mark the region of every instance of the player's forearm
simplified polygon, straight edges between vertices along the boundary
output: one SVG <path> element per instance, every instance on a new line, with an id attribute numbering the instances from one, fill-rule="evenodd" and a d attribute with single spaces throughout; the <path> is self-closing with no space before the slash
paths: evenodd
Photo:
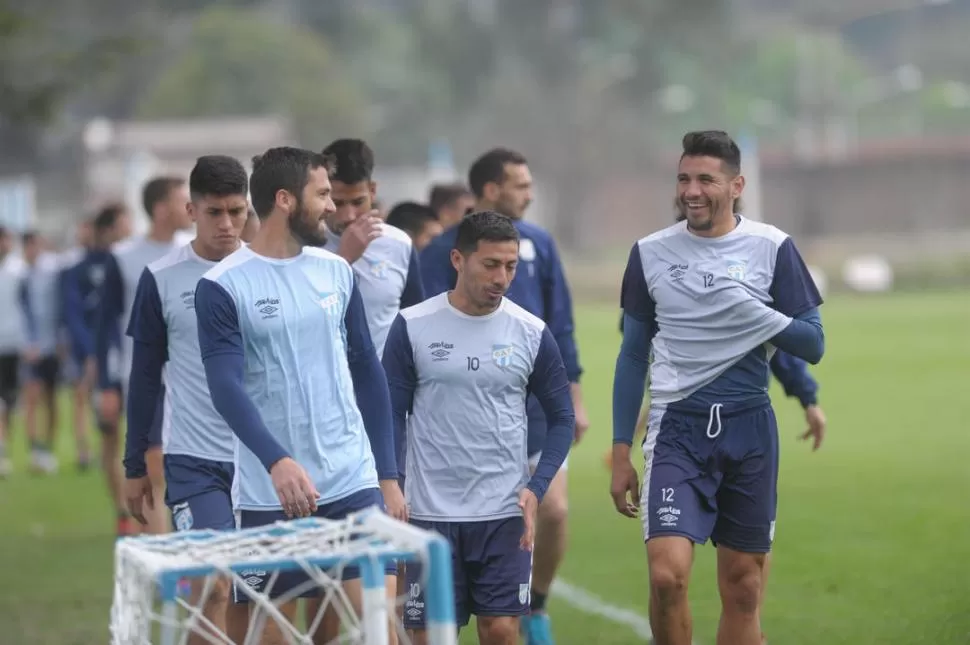
<path id="1" fill-rule="evenodd" d="M 391 400 L 386 376 L 380 361 L 374 351 L 353 360 L 349 365 L 357 401 L 375 460 L 379 479 L 384 480 L 398 480 L 398 470 L 395 455 L 395 442 Z"/>
<path id="2" fill-rule="evenodd" d="M 820 317 L 816 308 L 792 320 L 784 330 L 772 338 L 770 342 L 780 349 L 813 365 L 819 363 L 824 353 L 824 333 Z"/>
<path id="3" fill-rule="evenodd" d="M 807 364 L 802 360 L 782 351 L 776 351 L 770 362 L 770 368 L 773 375 L 781 384 L 787 396 L 798 399 L 804 409 L 817 403 L 818 383 L 807 370 Z"/>
<path id="4" fill-rule="evenodd" d="M 245 391 L 242 380 L 243 366 L 243 355 L 225 353 L 203 357 L 203 363 L 213 405 L 239 439 L 261 462 L 267 471 L 279 460 L 291 456 L 283 446 L 274 438 L 262 419 L 257 409 Z"/>
<path id="5" fill-rule="evenodd" d="M 410 383 L 406 385 L 398 382 L 388 376 L 388 382 L 392 410 L 395 451 L 395 458 L 399 477 L 405 477 L 405 464 L 407 441 L 407 420 L 409 412 L 412 408 L 414 387 Z"/>
<path id="6" fill-rule="evenodd" d="M 540 459 L 527 487 L 536 494 L 537 499 L 541 502 L 552 480 L 559 470 L 568 454 L 574 436 L 575 420 L 569 386 L 561 388 L 553 394 L 540 397 L 540 401 L 547 418 L 548 428 Z"/>
<path id="7" fill-rule="evenodd" d="M 162 371 L 166 355 L 158 347 L 136 341 L 133 349 L 132 362 L 127 399 L 127 430 L 126 434 L 124 463 L 126 478 L 131 479 L 143 477 L 147 474 L 145 459 L 145 453 L 149 445 L 149 438 L 162 388 Z"/>
<path id="8" fill-rule="evenodd" d="M 650 340 L 647 324 L 625 315 L 623 339 L 616 363 L 613 390 L 613 443 L 632 444 L 643 400 L 643 396 L 649 367 L 648 362 Z"/>

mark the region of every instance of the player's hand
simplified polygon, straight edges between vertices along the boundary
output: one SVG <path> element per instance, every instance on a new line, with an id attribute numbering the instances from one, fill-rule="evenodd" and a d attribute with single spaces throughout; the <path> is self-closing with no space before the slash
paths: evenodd
<path id="1" fill-rule="evenodd" d="M 284 512 L 289 519 L 307 517 L 317 510 L 316 500 L 320 497 L 304 468 L 291 458 L 285 457 L 274 463 L 270 470 L 271 478 Z"/>
<path id="2" fill-rule="evenodd" d="M 125 484 L 125 497 L 128 511 L 131 516 L 143 525 L 147 525 L 148 521 L 145 517 L 143 509 L 146 505 L 148 510 L 154 510 L 154 502 L 152 486 L 148 476 L 133 479 L 126 479 Z"/>
<path id="3" fill-rule="evenodd" d="M 627 517 L 637 517 L 640 500 L 640 490 L 638 476 L 629 456 L 630 447 L 623 444 L 615 444 L 613 448 L 612 461 L 612 476 L 610 493 L 613 499 L 616 510 Z"/>
<path id="4" fill-rule="evenodd" d="M 120 393 L 114 389 L 107 389 L 99 392 L 98 401 L 99 412 L 101 419 L 112 424 L 117 423 L 120 418 L 121 408 L 121 402 Z"/>
<path id="5" fill-rule="evenodd" d="M 406 502 L 397 480 L 381 480 L 380 485 L 387 514 L 396 519 L 403 522 L 408 522 L 408 510 Z"/>
<path id="6" fill-rule="evenodd" d="M 805 410 L 805 416 L 808 427 L 807 431 L 800 436 L 800 440 L 804 440 L 813 439 L 812 451 L 817 451 L 821 446 L 824 439 L 827 422 L 824 412 L 818 405 L 810 405 Z"/>
<path id="7" fill-rule="evenodd" d="M 575 419 L 574 444 L 578 444 L 582 439 L 589 428 L 590 424 L 587 412 L 583 403 L 579 401 L 578 405 L 574 405 Z"/>
<path id="8" fill-rule="evenodd" d="M 371 242 L 381 236 L 383 224 L 376 209 L 360 217 L 349 225 L 343 233 L 337 253 L 351 264 L 357 261 L 363 254 Z"/>
<path id="9" fill-rule="evenodd" d="M 524 524 L 524 531 L 520 541 L 520 549 L 532 552 L 535 539 L 535 529 L 538 504 L 538 500 L 535 493 L 528 488 L 523 488 L 519 495 L 518 506 L 521 510 L 523 514 Z"/>

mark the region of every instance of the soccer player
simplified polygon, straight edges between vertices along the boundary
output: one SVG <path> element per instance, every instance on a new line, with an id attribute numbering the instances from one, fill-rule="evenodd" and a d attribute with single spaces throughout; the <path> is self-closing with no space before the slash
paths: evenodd
<path id="1" fill-rule="evenodd" d="M 52 473 L 57 471 L 57 460 L 54 454 L 57 425 L 57 390 L 60 372 L 60 360 L 58 354 L 61 324 L 59 281 L 59 264 L 55 255 L 44 251 L 42 239 L 38 233 L 29 230 L 22 235 L 22 247 L 25 266 L 20 288 L 20 300 L 27 338 L 22 358 L 26 366 L 24 393 L 24 422 L 31 449 L 31 468 L 37 472 Z M 39 427 L 37 416 L 41 405 L 45 408 L 47 424 L 42 432 Z"/>
<path id="2" fill-rule="evenodd" d="M 71 311 L 72 304 L 69 289 L 71 287 L 72 273 L 91 249 L 93 242 L 93 221 L 87 218 L 79 222 L 76 233 L 76 245 L 61 254 L 59 281 L 62 335 L 68 348 L 66 370 L 73 385 L 73 420 L 75 439 L 77 450 L 77 466 L 80 471 L 86 471 L 90 465 L 90 452 L 88 434 L 88 409 L 90 404 L 94 373 L 85 373 L 85 359 L 71 341 L 70 318 L 82 315 L 81 311 Z"/>
<path id="3" fill-rule="evenodd" d="M 353 269 L 345 260 L 319 247 L 326 243 L 325 219 L 334 213 L 327 158 L 309 151 L 281 146 L 254 159 L 250 183 L 251 200 L 262 224 L 252 244 L 234 252 L 203 276 L 195 293 L 201 355 L 213 404 L 241 443 L 236 462 L 241 528 L 265 525 L 288 518 L 314 515 L 335 520 L 369 507 L 386 505 L 388 513 L 403 520 L 406 510 L 398 482 L 389 394 L 385 375 L 372 341 Z M 269 576 L 251 576 L 246 579 L 258 591 L 277 596 L 307 581 L 305 574 L 281 574 L 272 590 L 265 589 Z M 360 602 L 359 570 L 345 568 L 347 594 Z M 272 620 L 263 635 L 264 643 L 285 642 Z M 296 601 L 285 603 L 281 610 L 291 623 L 295 617 Z M 387 596 L 396 597 L 394 568 L 389 569 Z M 337 636 L 324 631 L 321 643 Z"/>
<path id="4" fill-rule="evenodd" d="M 526 159 L 517 152 L 499 148 L 488 152 L 475 161 L 469 171 L 469 185 L 477 200 L 476 210 L 493 210 L 511 218 L 520 236 L 518 269 L 506 295 L 510 300 L 545 321 L 558 344 L 569 377 L 576 419 L 575 440 L 579 441 L 589 426 L 579 382 L 581 373 L 574 333 L 571 296 L 553 239 L 545 230 L 522 219 L 532 199 L 532 180 Z M 564 462 L 542 503 L 539 512 L 532 584 L 531 614 L 521 621 L 527 645 L 550 645 L 554 642 L 545 605 L 556 572 L 566 551 L 567 533 L 567 462 Z M 421 255 L 420 262 L 426 295 L 435 295 L 454 287 L 457 275 L 450 256 L 458 233 L 454 226 L 432 242 Z M 546 431 L 546 422 L 542 408 L 533 396 L 529 402 L 529 432 L 528 451 L 533 467 L 538 462 Z"/>
<path id="5" fill-rule="evenodd" d="M 105 273 L 100 295 L 95 336 L 99 398 L 98 411 L 102 424 L 117 428 L 120 421 L 126 383 L 130 370 L 133 341 L 122 333 L 127 327 L 138 281 L 145 267 L 183 244 L 176 234 L 191 227 L 187 211 L 188 193 L 184 179 L 174 177 L 160 177 L 150 180 L 144 187 L 142 194 L 143 206 L 150 220 L 148 235 L 128 239 L 115 246 L 105 266 Z M 147 456 L 148 474 L 154 486 L 154 498 L 163 499 L 165 487 L 161 449 L 161 437 L 153 437 Z M 147 532 L 156 534 L 168 532 L 168 518 L 162 505 L 155 505 L 154 509 L 148 511 Z"/>
<path id="6" fill-rule="evenodd" d="M 556 340 L 544 322 L 504 297 L 520 262 L 519 234 L 509 217 L 487 211 L 469 214 L 458 227 L 452 261 L 459 275 L 454 289 L 401 312 L 392 327 L 383 359 L 392 394 L 396 436 L 406 438 L 406 492 L 412 524 L 443 534 L 452 544 L 458 626 L 466 625 L 472 613 L 477 616 L 479 642 L 485 645 L 511 645 L 519 641 L 519 618 L 530 611 L 531 554 L 537 508 L 568 453 L 575 427 L 569 383 Z M 529 475 L 527 398 L 532 392 L 546 413 L 548 428 L 535 474 Z M 424 642 L 424 605 L 420 570 L 409 565 L 407 573 L 412 592 L 405 610 L 405 624 Z"/>
<path id="7" fill-rule="evenodd" d="M 68 340 L 74 358 L 81 366 L 83 380 L 93 392 L 97 379 L 97 364 L 95 346 L 95 335 L 100 307 L 100 298 L 108 264 L 112 262 L 111 247 L 130 234 L 130 219 L 124 205 L 110 204 L 102 208 L 92 220 L 92 245 L 79 262 L 62 276 L 62 284 Z M 119 536 L 131 534 L 133 529 L 125 505 L 121 469 L 120 438 L 117 423 L 110 423 L 100 415 L 98 407 L 94 401 L 96 426 L 101 436 L 100 447 L 100 463 L 104 472 L 111 501 L 116 510 L 116 531 Z M 117 347 L 120 339 L 116 337 L 109 340 Z"/>
<path id="8" fill-rule="evenodd" d="M 431 241 L 442 233 L 444 229 L 431 208 L 425 205 L 414 202 L 407 201 L 396 204 L 390 211 L 386 220 L 387 224 L 402 230 L 409 235 L 416 251 L 420 253 Z"/>
<path id="9" fill-rule="evenodd" d="M 462 219 L 467 214 L 475 207 L 476 199 L 470 190 L 460 182 L 445 184 L 434 184 L 429 193 L 429 206 L 443 228 L 447 229 L 457 225 Z"/>
<path id="10" fill-rule="evenodd" d="M 328 145 L 322 154 L 333 159 L 335 168 L 331 178 L 335 211 L 326 215 L 327 235 L 326 249 L 345 259 L 353 268 L 367 315 L 370 334 L 379 356 L 383 354 L 384 343 L 390 326 L 400 309 L 419 303 L 424 297 L 416 252 L 408 235 L 399 229 L 386 224 L 377 216 L 374 206 L 377 185 L 373 179 L 374 155 L 369 146 L 360 139 L 339 139 Z"/>
<path id="11" fill-rule="evenodd" d="M 195 311 L 195 288 L 201 276 L 240 246 L 240 236 L 248 216 L 248 177 L 238 160 L 225 156 L 205 156 L 198 159 L 189 177 L 190 196 L 189 213 L 197 228 L 195 240 L 152 263 L 143 271 L 135 296 L 127 333 L 134 340 L 127 404 L 128 427 L 125 452 L 126 498 L 130 514 L 142 524 L 148 524 L 144 510 L 162 501 L 153 497 L 154 491 L 147 473 L 145 454 L 150 445 L 162 392 L 162 373 L 164 367 L 166 379 L 163 416 L 165 503 L 172 513 L 172 521 L 177 531 L 196 529 L 233 530 L 235 526 L 231 494 L 234 471 L 234 442 L 232 432 L 213 406 L 202 363 Z M 226 613 L 229 596 L 229 580 L 221 580 L 210 592 L 203 613 L 222 633 L 226 633 Z M 198 644 L 211 642 L 200 634 L 192 634 L 188 643 Z M 202 580 L 197 582 L 193 598 L 194 607 L 200 602 Z"/>
<path id="12" fill-rule="evenodd" d="M 736 215 L 733 206 L 744 188 L 739 148 L 725 132 L 689 132 L 684 138 L 677 178 L 678 205 L 687 219 L 638 241 L 632 249 L 622 286 L 624 333 L 614 381 L 614 447 L 611 492 L 617 511 L 632 518 L 641 512 L 649 568 L 651 625 L 657 645 L 690 645 L 693 633 L 686 594 L 695 544 L 716 543 L 722 611 L 717 638 L 718 645 L 757 645 L 761 640 L 759 610 L 766 558 L 774 535 L 778 457 L 777 425 L 767 392 L 769 344 L 815 365 L 824 352 L 824 338 L 818 307 L 823 302 L 791 238 L 774 227 Z M 642 493 L 630 457 L 630 446 L 643 394 L 650 353 L 650 416 L 643 448 L 646 461 Z"/>
<path id="13" fill-rule="evenodd" d="M 25 340 L 22 320 L 19 315 L 0 315 L 0 477 L 9 476 L 11 469 L 11 463 L 7 451 L 7 439 L 13 412 L 19 392 L 20 382 L 20 354 Z M 0 225 L 0 311 L 15 312 L 20 310 L 20 285 L 23 273 L 23 264 L 21 259 L 13 254 L 13 237 L 7 229 Z"/>

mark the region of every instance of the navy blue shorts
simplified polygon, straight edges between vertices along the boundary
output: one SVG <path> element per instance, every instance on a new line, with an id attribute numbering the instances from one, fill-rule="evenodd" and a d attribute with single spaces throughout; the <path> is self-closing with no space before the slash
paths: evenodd
<path id="1" fill-rule="evenodd" d="M 520 516 L 502 519 L 471 522 L 434 522 L 411 520 L 412 524 L 422 529 L 436 531 L 447 538 L 451 546 L 457 625 L 466 626 L 471 616 L 519 616 L 529 613 L 532 560 L 531 553 L 521 549 L 519 543 L 524 531 L 524 520 Z M 409 562 L 406 571 L 409 593 L 404 609 L 404 622 L 406 628 L 421 629 L 425 624 L 425 602 L 422 581 L 422 567 Z"/>
<path id="2" fill-rule="evenodd" d="M 677 412 L 658 406 L 650 410 L 647 433 L 643 445 L 645 467 L 641 499 L 641 514 L 645 540 L 662 536 L 682 536 L 703 545 L 707 540 L 741 552 L 768 553 L 773 540 L 777 503 L 777 485 L 779 454 L 777 424 L 773 409 L 768 404 L 746 409 L 728 404 L 717 404 L 706 413 Z"/>
<path id="3" fill-rule="evenodd" d="M 282 571 L 277 574 L 272 571 L 258 570 L 256 571 L 244 571 L 240 575 L 249 587 L 260 593 L 267 593 L 266 587 L 268 582 L 272 581 L 272 587 L 268 592 L 270 597 L 274 598 L 287 594 L 296 587 L 309 585 L 309 577 L 301 570 Z M 319 506 L 313 517 L 335 520 L 340 520 L 353 513 L 376 506 L 384 510 L 383 496 L 379 488 L 370 488 L 353 493 L 341 499 Z M 287 517 L 282 510 L 264 511 L 240 510 L 238 527 L 243 529 L 269 525 L 279 521 L 286 521 Z M 346 566 L 341 573 L 341 580 L 352 580 L 360 577 L 359 567 L 354 566 Z M 315 597 L 320 595 L 321 588 L 315 587 L 298 594 L 298 597 Z M 234 590 L 235 603 L 245 603 L 250 600 L 244 593 Z M 386 575 L 396 575 L 397 568 L 395 563 L 389 563 L 385 569 Z M 329 571 L 329 575 L 336 576 L 336 571 Z"/>
<path id="4" fill-rule="evenodd" d="M 235 519 L 232 502 L 232 486 L 235 469 L 233 463 L 213 461 L 185 455 L 164 455 L 164 472 L 166 484 L 165 502 L 172 514 L 172 522 L 177 532 L 195 529 L 235 530 Z"/>
<path id="5" fill-rule="evenodd" d="M 55 355 L 41 356 L 37 361 L 30 363 L 23 363 L 26 370 L 25 381 L 30 382 L 39 382 L 46 388 L 51 391 L 56 390 L 59 380 L 61 368 L 60 363 L 60 359 Z"/>

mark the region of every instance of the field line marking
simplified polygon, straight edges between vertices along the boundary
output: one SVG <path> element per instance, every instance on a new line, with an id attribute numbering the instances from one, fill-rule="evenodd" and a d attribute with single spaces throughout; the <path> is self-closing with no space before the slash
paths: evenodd
<path id="1" fill-rule="evenodd" d="M 562 579 L 555 579 L 551 591 L 553 596 L 565 602 L 580 611 L 599 616 L 611 622 L 625 626 L 629 628 L 640 637 L 649 642 L 652 638 L 652 632 L 648 620 L 643 616 L 630 610 L 611 604 L 599 597 Z"/>

